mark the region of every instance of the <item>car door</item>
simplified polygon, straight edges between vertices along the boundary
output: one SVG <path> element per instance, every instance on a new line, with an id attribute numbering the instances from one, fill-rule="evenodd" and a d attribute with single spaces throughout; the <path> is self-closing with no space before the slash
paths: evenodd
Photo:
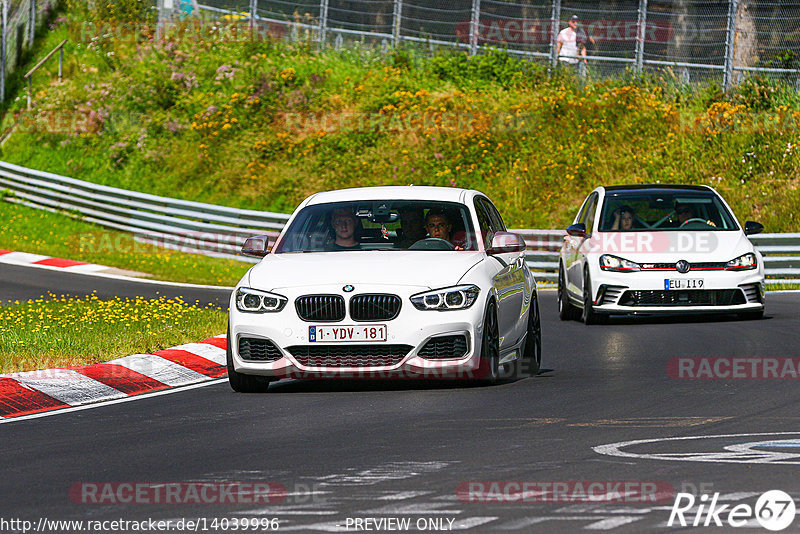
<path id="1" fill-rule="evenodd" d="M 586 226 L 587 238 L 583 238 L 574 236 L 568 236 L 568 249 L 566 270 L 567 286 L 569 292 L 578 299 L 582 295 L 583 287 L 583 265 L 585 253 L 583 246 L 585 242 L 591 235 L 594 222 L 598 198 L 598 192 L 592 192 L 585 202 L 580 214 L 579 219 L 575 222 L 582 223 Z"/>
<path id="2" fill-rule="evenodd" d="M 526 297 L 526 291 L 524 253 L 515 252 L 495 255 L 491 261 L 497 265 L 498 269 L 493 279 L 498 301 L 498 320 L 501 352 L 505 349 L 514 345 L 524 334 L 524 323 L 522 319 L 523 307 Z M 481 227 L 481 234 L 486 236 L 484 242 L 487 249 L 491 244 L 491 238 L 497 231 L 507 231 L 499 213 L 493 204 L 486 197 L 477 197 L 475 203 L 480 225 L 486 226 L 486 233 Z"/>

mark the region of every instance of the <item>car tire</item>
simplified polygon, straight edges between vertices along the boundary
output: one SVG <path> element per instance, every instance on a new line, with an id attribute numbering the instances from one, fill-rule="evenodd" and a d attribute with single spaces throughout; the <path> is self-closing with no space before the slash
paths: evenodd
<path id="1" fill-rule="evenodd" d="M 756 311 L 744 312 L 737 314 L 737 317 L 742 320 L 758 320 L 763 319 L 764 313 L 764 309 Z"/>
<path id="2" fill-rule="evenodd" d="M 578 319 L 580 310 L 573 305 L 569 300 L 565 280 L 563 266 L 559 263 L 558 282 L 558 307 L 559 317 L 562 321 Z"/>
<path id="3" fill-rule="evenodd" d="M 493 384 L 497 383 L 500 377 L 499 352 L 499 332 L 497 318 L 497 310 L 494 302 L 490 302 L 487 308 L 483 324 L 483 333 L 481 347 L 480 362 L 477 375 L 482 382 L 489 384 Z"/>
<path id="4" fill-rule="evenodd" d="M 230 331 L 230 326 L 228 326 L 226 342 L 226 360 L 229 384 L 233 391 L 241 393 L 254 393 L 266 391 L 270 383 L 275 380 L 267 377 L 243 374 L 235 371 L 233 364 L 232 347 Z"/>
<path id="5" fill-rule="evenodd" d="M 533 297 L 528 317 L 528 326 L 525 344 L 521 356 L 517 361 L 517 366 L 515 375 L 520 378 L 531 377 L 535 377 L 539 372 L 541 365 L 541 326 L 539 312 L 538 299 Z"/>
<path id="6" fill-rule="evenodd" d="M 606 322 L 606 316 L 596 313 L 593 306 L 593 296 L 590 276 L 588 270 L 584 271 L 583 292 L 583 310 L 582 317 L 584 325 L 589 325 L 602 324 Z"/>

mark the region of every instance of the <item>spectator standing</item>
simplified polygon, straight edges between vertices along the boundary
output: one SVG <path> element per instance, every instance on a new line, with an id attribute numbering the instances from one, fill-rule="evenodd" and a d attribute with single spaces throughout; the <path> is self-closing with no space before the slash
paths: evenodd
<path id="1" fill-rule="evenodd" d="M 586 43 L 588 39 L 584 31 L 579 28 L 579 19 L 577 15 L 573 15 L 570 19 L 567 27 L 559 32 L 557 39 L 557 50 L 560 61 L 573 65 L 578 64 L 580 60 L 578 56 L 583 56 L 583 62 L 586 63 Z"/>

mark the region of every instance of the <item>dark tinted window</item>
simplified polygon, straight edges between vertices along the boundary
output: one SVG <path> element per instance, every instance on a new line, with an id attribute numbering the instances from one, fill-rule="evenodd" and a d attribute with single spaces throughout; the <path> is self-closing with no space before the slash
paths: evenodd
<path id="1" fill-rule="evenodd" d="M 658 231 L 681 230 L 734 230 L 739 229 L 733 218 L 716 193 L 699 191 L 651 190 L 653 191 L 631 191 L 609 192 L 605 197 L 599 227 L 601 231 Z M 628 221 L 626 225 L 621 224 L 623 213 Z"/>

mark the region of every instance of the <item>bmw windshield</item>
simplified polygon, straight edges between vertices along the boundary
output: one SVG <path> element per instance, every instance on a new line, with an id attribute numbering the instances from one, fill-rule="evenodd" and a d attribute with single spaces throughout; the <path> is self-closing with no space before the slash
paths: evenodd
<path id="1" fill-rule="evenodd" d="M 363 251 L 368 250 L 478 250 L 469 210 L 463 204 L 431 201 L 369 200 L 311 205 L 303 208 L 293 221 L 276 247 L 275 253 Z"/>
<path id="2" fill-rule="evenodd" d="M 678 230 L 685 231 L 700 230 L 704 231 L 727 230 L 739 230 L 735 220 L 717 195 L 710 191 L 689 191 L 652 190 L 648 191 L 607 191 L 601 215 L 599 230 L 604 232 L 629 231 L 669 231 Z"/>

